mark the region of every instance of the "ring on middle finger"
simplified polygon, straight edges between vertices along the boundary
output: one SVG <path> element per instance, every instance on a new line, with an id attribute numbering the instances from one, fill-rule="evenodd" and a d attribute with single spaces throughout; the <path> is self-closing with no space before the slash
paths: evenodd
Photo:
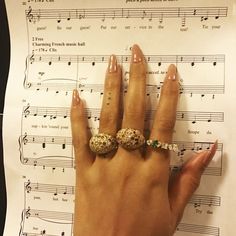
<path id="1" fill-rule="evenodd" d="M 139 148 L 145 144 L 145 139 L 141 132 L 139 130 L 130 128 L 123 128 L 117 132 L 116 139 L 118 144 L 125 149 L 130 150 L 134 150 Z"/>

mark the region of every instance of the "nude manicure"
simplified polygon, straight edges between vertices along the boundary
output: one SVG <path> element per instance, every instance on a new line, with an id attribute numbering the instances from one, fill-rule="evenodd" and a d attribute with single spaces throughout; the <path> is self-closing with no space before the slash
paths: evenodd
<path id="1" fill-rule="evenodd" d="M 167 79 L 172 80 L 176 80 L 177 76 L 177 69 L 175 65 L 173 64 L 171 64 L 168 69 L 167 75 Z"/>
<path id="2" fill-rule="evenodd" d="M 142 52 L 138 45 L 134 44 L 132 48 L 132 52 L 131 63 L 137 63 L 142 62 L 144 57 Z"/>
<path id="3" fill-rule="evenodd" d="M 109 59 L 108 67 L 108 71 L 109 73 L 113 73 L 117 71 L 117 59 L 115 55 L 111 55 Z"/>
<path id="4" fill-rule="evenodd" d="M 78 106 L 80 102 L 80 99 L 79 94 L 77 89 L 75 89 L 73 90 L 72 101 L 72 105 L 74 106 Z"/>

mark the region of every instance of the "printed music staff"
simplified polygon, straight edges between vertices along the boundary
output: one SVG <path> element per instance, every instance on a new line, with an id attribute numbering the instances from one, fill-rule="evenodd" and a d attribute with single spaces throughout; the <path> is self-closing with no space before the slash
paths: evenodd
<path id="1" fill-rule="evenodd" d="M 34 10 L 30 7 L 25 12 L 26 17 L 30 23 L 35 23 L 42 20 L 56 20 L 58 24 L 63 20 L 68 20 L 99 19 L 105 22 L 105 19 L 122 19 L 120 18 L 131 19 L 133 18 L 138 19 L 142 19 L 146 18 L 150 19 L 157 19 L 159 20 L 165 18 L 198 18 L 202 21 L 207 21 L 210 17 L 216 20 L 222 17 L 227 17 L 228 13 L 228 7 L 182 7 L 148 8 L 100 8 L 78 9 L 38 9 Z"/>
<path id="2" fill-rule="evenodd" d="M 22 114 L 25 119 L 29 116 L 40 116 L 45 117 L 43 118 L 49 117 L 49 119 L 55 119 L 58 117 L 68 118 L 70 115 L 70 108 L 68 107 L 38 107 L 27 105 L 27 106 L 23 108 Z M 224 112 L 211 112 L 191 111 L 177 111 L 176 116 L 177 121 L 191 121 L 192 123 L 201 122 L 223 122 L 224 120 Z M 98 120 L 100 116 L 100 109 L 98 108 L 86 108 L 86 112 L 88 119 L 95 118 L 93 119 Z M 150 110 L 145 113 L 147 114 L 146 115 L 145 120 L 152 120 L 154 116 L 155 110 Z"/>
<path id="3" fill-rule="evenodd" d="M 220 236 L 220 231 L 219 227 L 208 226 L 204 225 L 190 224 L 184 223 L 180 223 L 177 227 L 176 231 L 180 231 L 185 232 L 194 233 L 202 235 L 202 234 L 206 235 L 215 236 Z"/>
<path id="4" fill-rule="evenodd" d="M 19 139 L 20 160 L 23 165 L 27 165 L 37 167 L 43 167 L 43 169 L 50 167 L 51 168 L 66 168 L 75 168 L 73 155 L 72 148 L 72 141 L 71 137 L 64 137 L 40 136 L 23 134 Z M 178 141 L 174 142 L 179 145 L 180 151 L 177 155 L 182 157 L 188 151 L 192 151 L 197 152 L 202 150 L 206 150 L 214 143 L 208 142 L 194 142 Z M 220 159 L 218 164 L 213 166 L 209 165 L 205 170 L 203 175 L 222 176 L 222 166 L 223 144 L 219 142 L 217 150 Z M 37 144 L 43 149 L 45 148 L 41 145 L 44 144 L 46 149 L 48 145 L 54 145 L 55 154 L 58 149 L 58 154 L 53 156 L 47 155 L 45 152 L 44 156 L 37 155 L 35 157 L 27 155 L 26 153 L 31 153 L 27 150 L 32 149 L 32 147 Z M 61 155 L 61 144 L 65 139 L 69 146 L 70 144 L 69 152 L 67 152 L 67 156 L 65 155 Z M 172 164 L 171 163 L 171 168 L 180 168 Z M 27 138 L 27 142 L 23 141 Z"/>
<path id="5" fill-rule="evenodd" d="M 33 53 L 25 59 L 31 63 L 28 64 L 39 63 L 48 63 L 49 65 L 53 63 L 66 63 L 71 62 L 71 64 L 86 63 L 94 63 L 92 62 L 101 63 L 107 63 L 110 55 L 63 55 L 37 54 Z M 192 64 L 192 62 L 197 63 L 207 63 L 211 64 L 215 66 L 217 62 L 218 63 L 225 63 L 225 55 L 221 54 L 217 54 L 213 55 L 145 55 L 149 63 L 160 63 L 160 62 L 169 64 L 173 63 L 179 65 L 177 64 L 183 63 Z M 117 60 L 121 63 L 130 63 L 131 55 L 117 55 Z"/>
<path id="6" fill-rule="evenodd" d="M 78 69 L 82 66 L 88 67 L 87 69 L 95 72 L 98 68 L 100 72 L 103 66 L 105 72 L 109 55 L 67 55 L 59 54 L 55 55 L 49 54 L 37 54 L 33 53 L 28 56 L 26 60 L 25 77 L 23 83 L 24 88 L 27 89 L 39 91 L 54 91 L 59 94 L 62 91 L 72 91 L 75 87 L 81 92 L 86 92 L 103 94 L 103 81 L 95 83 L 97 84 L 89 82 L 90 78 Z M 152 79 L 152 83 L 147 83 L 147 96 L 152 95 L 159 96 L 160 91 L 162 84 L 159 79 L 163 80 L 166 68 L 171 63 L 176 64 L 177 68 L 183 72 L 188 71 L 192 74 L 192 82 L 202 77 L 202 81 L 191 85 L 187 80 L 180 84 L 180 94 L 190 94 L 190 98 L 195 94 L 205 97 L 207 95 L 212 95 L 213 100 L 217 94 L 225 94 L 225 55 L 221 54 L 214 54 L 212 55 L 146 55 L 146 59 L 152 67 L 148 72 L 149 77 L 154 77 L 157 83 L 154 83 L 154 79 Z M 122 64 L 124 68 L 128 66 L 131 57 L 127 55 L 117 55 L 118 61 Z M 203 73 L 206 69 L 216 76 L 214 82 L 208 81 L 203 77 Z M 125 93 L 127 89 L 127 85 L 124 84 L 123 89 L 123 93 Z M 63 67 L 63 73 L 57 74 L 57 72 Z M 88 77 L 86 81 L 80 81 L 81 78 Z M 125 76 L 128 80 L 128 75 L 124 75 Z"/>

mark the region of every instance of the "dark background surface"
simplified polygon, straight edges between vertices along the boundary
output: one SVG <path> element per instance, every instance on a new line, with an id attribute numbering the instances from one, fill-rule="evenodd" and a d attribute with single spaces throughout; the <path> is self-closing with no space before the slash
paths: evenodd
<path id="1" fill-rule="evenodd" d="M 1 112 L 0 119 L 0 129 L 1 133 L 0 138 L 0 235 L 3 235 L 4 223 L 5 223 L 6 201 L 5 180 L 4 174 L 3 157 L 2 133 L 2 127 L 3 111 L 4 103 L 5 91 L 8 75 L 9 70 L 10 54 L 10 45 L 9 32 L 6 14 L 5 4 L 4 0 L 0 0 L 0 114 Z"/>

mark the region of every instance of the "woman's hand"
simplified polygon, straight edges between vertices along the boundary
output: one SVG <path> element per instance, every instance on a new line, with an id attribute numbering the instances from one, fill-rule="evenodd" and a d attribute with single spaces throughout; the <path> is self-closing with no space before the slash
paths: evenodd
<path id="1" fill-rule="evenodd" d="M 168 150 L 147 146 L 145 152 L 140 149 L 130 151 L 120 146 L 114 151 L 105 155 L 96 155 L 89 149 L 89 141 L 90 137 L 83 102 L 79 97 L 77 89 L 73 93 L 71 112 L 72 133 L 76 165 L 76 190 L 74 224 L 74 236 L 169 236 L 174 234 L 177 225 L 181 219 L 186 204 L 199 184 L 202 173 L 212 159 L 216 151 L 217 143 L 213 145 L 209 151 L 204 151 L 196 155 L 186 163 L 174 179 L 170 179 L 170 158 Z M 147 66 L 142 52 L 138 46 L 134 45 L 132 49 L 132 56 L 130 68 L 130 75 L 128 91 L 125 97 L 122 124 L 120 124 L 120 97 L 122 84 L 121 71 L 115 56 L 111 56 L 105 79 L 104 94 L 101 112 L 99 133 L 106 133 L 115 137 L 117 132 L 121 128 L 131 128 L 144 132 L 146 74 Z M 166 143 L 171 143 L 176 117 L 176 110 L 179 93 L 178 74 L 175 65 L 170 65 L 164 81 L 158 106 L 150 133 L 149 139 L 156 140 Z"/>

